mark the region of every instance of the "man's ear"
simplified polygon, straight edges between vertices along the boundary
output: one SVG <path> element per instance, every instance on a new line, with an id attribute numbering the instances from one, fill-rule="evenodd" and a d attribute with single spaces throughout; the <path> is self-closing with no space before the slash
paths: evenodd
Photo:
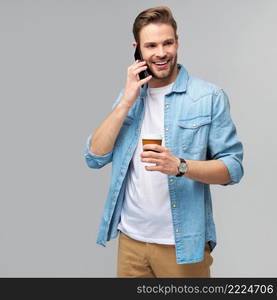
<path id="1" fill-rule="evenodd" d="M 137 45 L 137 42 L 133 42 L 132 45 L 134 49 Z"/>

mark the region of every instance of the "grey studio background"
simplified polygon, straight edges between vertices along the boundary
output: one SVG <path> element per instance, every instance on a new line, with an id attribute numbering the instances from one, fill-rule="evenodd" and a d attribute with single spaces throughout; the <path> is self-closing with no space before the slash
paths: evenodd
<path id="1" fill-rule="evenodd" d="M 217 84 L 226 91 L 230 99 L 232 116 L 245 149 L 244 165 L 245 175 L 240 184 L 226 187 L 213 186 L 213 206 L 217 232 L 218 244 L 213 253 L 214 261 L 212 268 L 212 277 L 277 277 L 276 190 L 276 108 L 277 49 L 276 22 L 277 1 L 273 0 L 236 0 L 136 1 L 90 1 L 86 0 L 64 1 L 0 1 L 1 151 L 0 266 L 0 277 L 116 277 L 117 240 L 109 241 L 105 249 L 95 243 L 99 224 L 110 181 L 111 164 L 99 170 L 88 169 L 83 156 L 86 138 L 106 117 L 111 110 L 111 106 L 120 89 L 124 86 L 127 67 L 133 62 L 132 33 L 132 24 L 138 13 L 147 8 L 164 4 L 171 8 L 177 22 L 180 45 L 178 57 L 192 75 Z"/>

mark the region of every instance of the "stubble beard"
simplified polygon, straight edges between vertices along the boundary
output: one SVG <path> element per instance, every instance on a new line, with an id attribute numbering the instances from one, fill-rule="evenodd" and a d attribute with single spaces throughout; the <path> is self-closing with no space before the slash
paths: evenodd
<path id="1" fill-rule="evenodd" d="M 173 58 L 171 58 L 169 70 L 166 70 L 169 72 L 165 74 L 159 74 L 159 72 L 154 70 L 152 69 L 154 68 L 150 68 L 152 74 L 152 78 L 157 79 L 166 79 L 170 78 L 174 71 L 177 64 L 177 55 Z M 172 62 L 173 60 L 173 64 Z"/>

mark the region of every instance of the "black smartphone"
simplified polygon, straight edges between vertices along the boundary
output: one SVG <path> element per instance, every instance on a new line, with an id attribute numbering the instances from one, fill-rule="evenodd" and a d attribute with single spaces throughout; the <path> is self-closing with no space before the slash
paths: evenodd
<path id="1" fill-rule="evenodd" d="M 151 72 L 148 67 L 148 70 L 145 70 L 139 73 L 139 78 L 142 79 L 146 78 L 148 76 L 153 74 Z M 135 60 L 143 61 L 141 60 L 143 60 L 139 49 L 139 45 L 137 45 L 135 51 L 134 56 Z"/>

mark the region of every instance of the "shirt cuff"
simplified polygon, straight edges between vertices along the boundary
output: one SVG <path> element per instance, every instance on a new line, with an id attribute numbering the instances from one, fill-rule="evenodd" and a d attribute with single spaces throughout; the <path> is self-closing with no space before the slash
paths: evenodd
<path id="1" fill-rule="evenodd" d="M 233 157 L 229 156 L 225 156 L 218 159 L 219 160 L 223 162 L 228 169 L 231 180 L 232 181 L 227 184 L 222 184 L 225 185 L 230 185 L 235 184 L 239 182 L 243 175 L 243 170 L 242 172 L 241 164 Z"/>
<path id="2" fill-rule="evenodd" d="M 92 135 L 90 135 L 87 139 L 85 152 L 84 155 L 86 159 L 88 166 L 92 168 L 100 168 L 102 167 L 111 161 L 113 151 L 110 152 L 104 155 L 97 155 L 90 151 L 90 145 L 92 137 Z"/>

